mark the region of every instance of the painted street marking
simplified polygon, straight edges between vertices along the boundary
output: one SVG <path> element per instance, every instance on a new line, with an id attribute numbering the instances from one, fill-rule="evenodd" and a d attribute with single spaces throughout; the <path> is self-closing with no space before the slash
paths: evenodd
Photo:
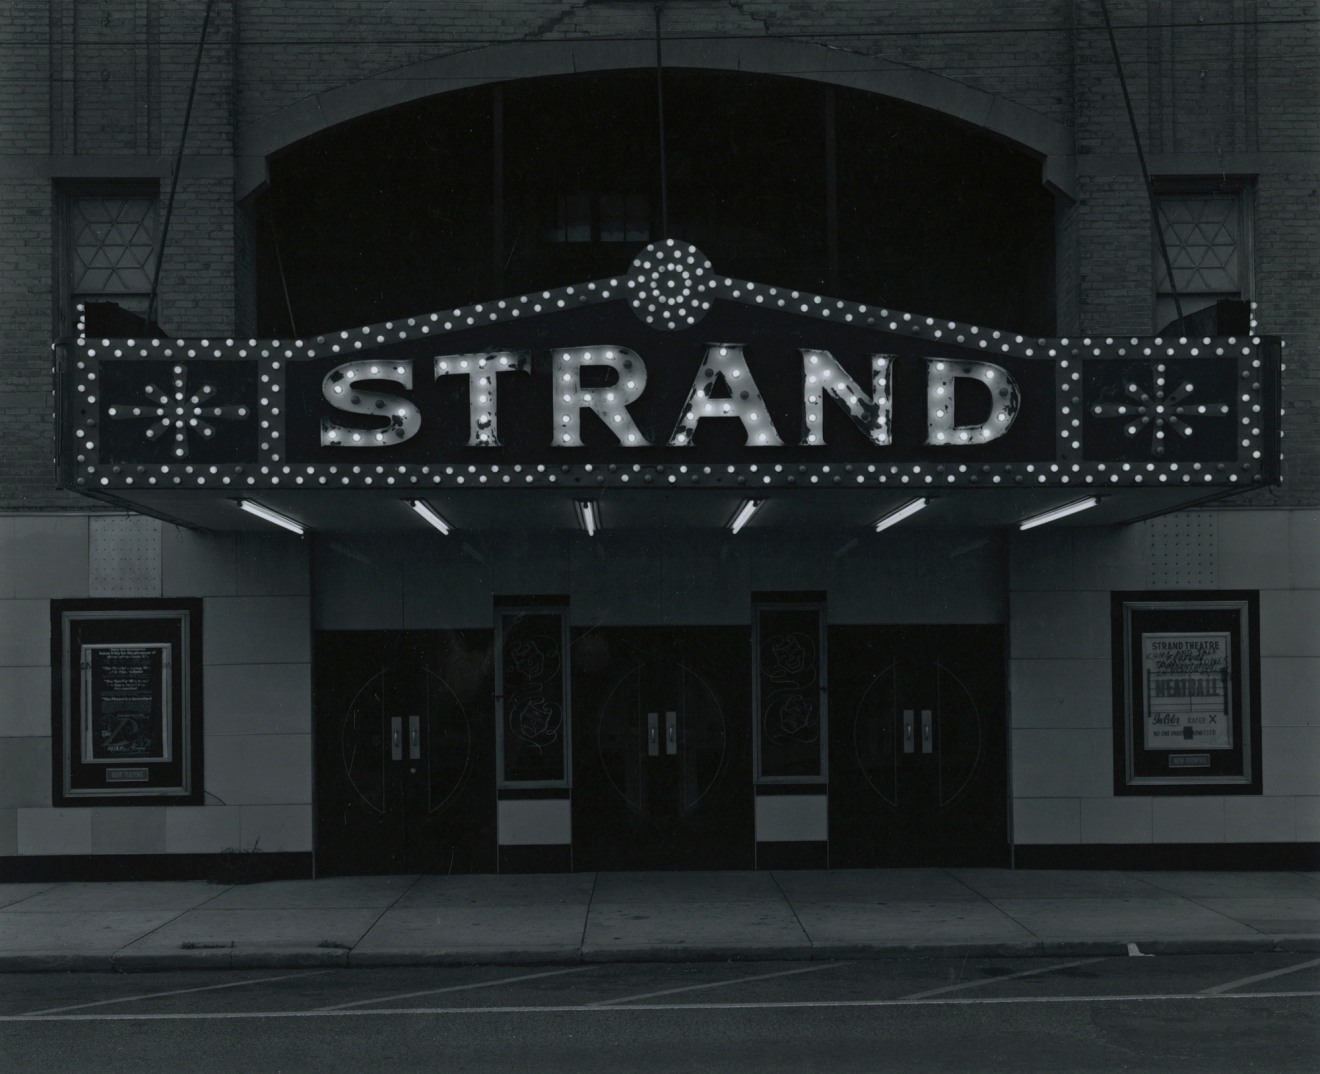
<path id="1" fill-rule="evenodd" d="M 1014 979 L 1034 976 L 1074 967 L 1105 961 L 1107 957 L 1097 957 L 1023 971 L 1006 975 L 958 983 L 901 997 L 905 1000 L 915 1000 L 969 988 L 980 987 Z"/>
<path id="2" fill-rule="evenodd" d="M 1250 984 L 1296 972 L 1320 965 L 1320 958 L 1284 968 L 1243 978 L 1203 990 L 1202 994 L 1211 996 L 1220 994 L 1244 985 Z"/>
<path id="3" fill-rule="evenodd" d="M 827 1008 L 877 1008 L 900 1007 L 1146 1002 L 1165 1001 L 1196 1001 L 1208 1003 L 1219 1001 L 1270 1000 L 1320 997 L 1320 991 L 1205 994 L 1198 993 L 1028 997 L 938 998 L 923 1000 L 868 1000 L 640 1004 L 625 1006 L 573 1005 L 437 1008 L 418 1008 L 285 1011 L 220 1012 L 139 1014 L 68 1014 L 47 1016 L 25 1015 L 0 1015 L 0 1024 L 26 1022 L 164 1021 L 365 1017 L 563 1013 L 613 1013 L 742 1010 L 781 1010 Z"/>
<path id="4" fill-rule="evenodd" d="M 828 962 L 790 970 L 698 984 L 600 1001 L 587 1005 L 597 1007 L 628 1003 L 636 1000 L 647 999 L 691 991 L 721 987 L 762 980 L 812 972 L 832 968 L 842 963 Z"/>
<path id="5" fill-rule="evenodd" d="M 266 978 L 254 979 L 147 994 L 135 995 L 28 1012 L 24 1017 L 33 1017 L 107 1005 L 180 995 L 267 983 L 306 977 L 331 972 L 327 970 L 317 970 Z"/>
<path id="6" fill-rule="evenodd" d="M 595 966 L 580 966 L 572 968 L 541 972 L 518 976 L 451 986 L 441 988 L 391 995 L 317 1008 L 316 1012 L 333 1012 L 366 1005 L 410 998 L 490 987 L 541 978 L 582 972 L 596 968 Z"/>

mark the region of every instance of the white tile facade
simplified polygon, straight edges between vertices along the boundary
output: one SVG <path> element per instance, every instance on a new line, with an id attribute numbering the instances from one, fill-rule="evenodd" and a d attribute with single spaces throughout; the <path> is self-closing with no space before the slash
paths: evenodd
<path id="1" fill-rule="evenodd" d="M 125 563 L 124 576 L 160 578 L 155 592 L 140 594 L 203 598 L 203 703 L 206 806 L 53 807 L 50 604 L 52 597 L 88 597 L 93 568 L 103 589 L 115 565 L 89 559 L 89 532 L 102 521 L 85 513 L 0 518 L 0 725 L 0 855 L 218 853 L 258 841 L 262 850 L 310 851 L 312 830 L 311 789 L 310 638 L 306 544 L 282 535 L 209 535 L 140 519 L 136 524 L 159 527 L 159 564 Z"/>
<path id="2" fill-rule="evenodd" d="M 1188 511 L 1178 532 L 1201 536 L 1207 547 L 1169 549 L 1153 536 L 1152 522 L 1115 529 L 1045 527 L 1012 537 L 1009 552 L 1011 739 L 1014 839 L 1018 844 L 1263 843 L 1320 841 L 1320 542 L 1320 512 L 1223 509 L 1198 526 L 1198 513 Z M 1165 585 L 1178 558 L 1213 573 L 1213 583 L 1182 587 L 1260 591 L 1263 795 L 1130 796 L 1113 794 L 1110 593 L 1115 590 L 1143 590 L 1152 576 Z"/>

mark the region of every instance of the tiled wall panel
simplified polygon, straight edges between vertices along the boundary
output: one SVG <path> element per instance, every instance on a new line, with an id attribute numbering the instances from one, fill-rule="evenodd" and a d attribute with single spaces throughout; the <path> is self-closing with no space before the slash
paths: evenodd
<path id="1" fill-rule="evenodd" d="M 311 850 L 310 627 L 306 543 L 261 535 L 208 535 L 146 520 L 136 522 L 147 538 L 158 532 L 160 541 L 96 541 L 113 517 L 52 513 L 38 518 L 6 517 L 0 521 L 0 712 L 0 855 L 217 853 L 259 840 L 262 849 Z M 206 806 L 52 807 L 50 598 L 88 596 L 94 574 L 98 596 L 109 596 L 114 580 L 159 578 L 136 596 L 203 597 L 203 704 Z M 138 562 L 146 547 L 157 557 L 155 564 Z M 135 561 L 116 564 L 116 554 Z"/>
<path id="2" fill-rule="evenodd" d="M 1316 802 L 1320 800 L 1320 517 L 1310 510 L 1243 510 L 1187 513 L 1111 530 L 1091 527 L 1045 527 L 1013 538 L 1009 552 L 1012 793 L 1015 797 L 1015 840 L 1019 843 L 1260 843 L 1317 841 Z M 1162 589 L 1257 590 L 1260 594 L 1262 795 L 1113 796 L 1110 594 L 1115 590 L 1141 590 L 1157 585 Z M 1065 819 L 1042 812 L 1040 803 L 1073 803 Z"/>

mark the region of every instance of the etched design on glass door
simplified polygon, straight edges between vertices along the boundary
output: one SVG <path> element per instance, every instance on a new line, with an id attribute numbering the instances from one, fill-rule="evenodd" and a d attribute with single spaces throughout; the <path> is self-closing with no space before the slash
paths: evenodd
<path id="1" fill-rule="evenodd" d="M 567 735 L 570 717 L 567 707 L 568 671 L 563 661 L 566 645 L 566 610 L 562 608 L 505 608 L 497 614 L 499 658 L 496 668 L 496 697 L 498 708 L 501 785 L 567 786 Z"/>
<path id="2" fill-rule="evenodd" d="M 392 807 L 392 790 L 401 793 L 403 765 L 419 789 L 424 789 L 421 802 L 426 816 L 443 812 L 462 787 L 471 762 L 472 738 L 468 715 L 452 687 L 432 670 L 422 669 L 422 689 L 411 693 L 402 672 L 384 667 L 364 683 L 346 709 L 340 727 L 340 751 L 347 779 L 362 802 L 375 814 L 386 815 Z"/>
<path id="3" fill-rule="evenodd" d="M 510 691 L 508 699 L 508 731 L 519 743 L 538 751 L 559 743 L 563 725 L 563 708 L 557 697 L 560 692 L 556 678 L 560 660 L 559 648 L 555 640 L 547 636 L 533 636 L 513 642 L 509 647 L 509 660 L 506 672 L 506 691 Z M 547 684 L 555 684 L 555 699 L 547 693 Z"/>
<path id="4" fill-rule="evenodd" d="M 854 759 L 867 784 L 886 804 L 900 806 L 901 763 L 916 764 L 921 755 L 935 754 L 934 786 L 923 789 L 923 796 L 933 791 L 934 803 L 939 810 L 955 804 L 971 784 L 979 768 L 985 752 L 982 718 L 971 691 L 951 670 L 938 661 L 919 671 L 916 661 L 899 660 L 885 667 L 869 684 L 858 705 L 853 730 Z M 928 701 L 924 694 L 911 694 L 914 683 L 923 681 L 934 687 Z M 934 707 L 916 707 L 915 697 Z M 904 707 L 904 697 L 913 707 Z"/>
<path id="5" fill-rule="evenodd" d="M 777 745 L 789 743 L 816 743 L 820 737 L 820 717 L 818 705 L 816 647 L 812 638 L 802 632 L 772 636 L 768 643 L 770 661 L 764 672 L 770 686 L 763 719 L 765 738 Z"/>
<path id="6" fill-rule="evenodd" d="M 647 664 L 629 670 L 617 681 L 601 708 L 596 737 L 599 760 L 610 786 L 635 813 L 644 815 L 658 807 L 655 797 L 671 799 L 676 795 L 680 816 L 693 812 L 717 782 L 724 768 L 727 740 L 724 711 L 714 690 L 696 671 L 682 664 L 663 669 Z"/>

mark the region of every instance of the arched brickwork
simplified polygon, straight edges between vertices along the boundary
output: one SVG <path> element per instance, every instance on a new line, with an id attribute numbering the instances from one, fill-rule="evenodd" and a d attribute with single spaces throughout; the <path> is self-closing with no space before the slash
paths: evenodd
<path id="1" fill-rule="evenodd" d="M 237 134 L 237 196 L 242 200 L 266 182 L 266 159 L 273 153 L 322 130 L 375 111 L 449 91 L 497 81 L 592 71 L 644 68 L 654 65 L 654 45 L 646 40 L 616 41 L 544 41 L 493 46 L 433 59 L 343 85 L 240 125 Z M 1076 188 L 1073 130 L 1023 105 L 927 71 L 796 41 L 769 38 L 754 40 L 675 40 L 664 43 L 664 62 L 668 67 L 728 70 L 806 78 L 875 93 L 928 108 L 1015 143 L 1042 160 L 1042 182 L 1071 199 Z"/>

